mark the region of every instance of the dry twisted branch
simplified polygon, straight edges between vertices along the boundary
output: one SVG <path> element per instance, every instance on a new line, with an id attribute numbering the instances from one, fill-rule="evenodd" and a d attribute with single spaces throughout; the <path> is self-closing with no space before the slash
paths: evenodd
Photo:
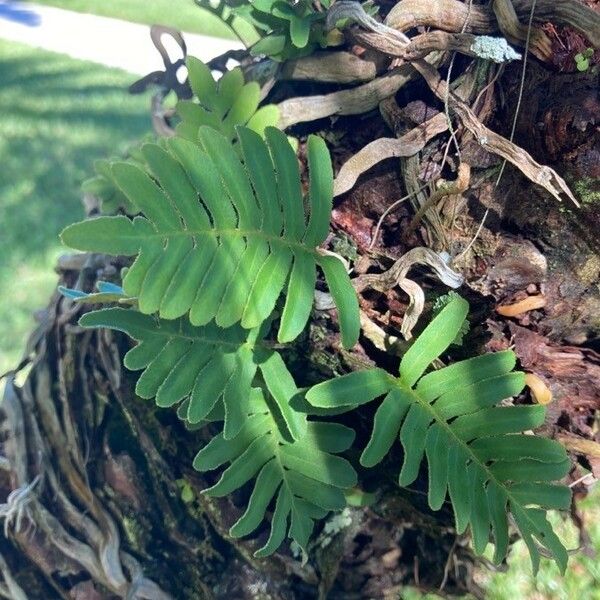
<path id="1" fill-rule="evenodd" d="M 525 176 L 538 185 L 543 187 L 558 200 L 562 200 L 563 194 L 571 200 L 578 207 L 578 202 L 562 177 L 548 166 L 543 166 L 536 162 L 529 153 L 504 137 L 492 131 L 481 123 L 471 108 L 455 94 L 451 92 L 447 82 L 442 79 L 437 69 L 425 60 L 420 59 L 410 63 L 424 78 L 430 88 L 441 101 L 447 103 L 459 118 L 464 126 L 474 135 L 476 140 L 488 151 L 496 154 L 516 166 Z M 386 29 L 379 32 L 355 33 L 355 35 L 371 48 L 379 51 L 390 56 L 402 56 L 408 41 L 399 49 L 402 44 L 397 35 L 388 36 Z M 354 11 L 362 10 L 357 2 Z"/>
<path id="2" fill-rule="evenodd" d="M 415 71 L 411 65 L 402 65 L 389 73 L 370 82 L 349 90 L 344 90 L 323 95 L 293 98 L 285 100 L 279 104 L 280 118 L 278 125 L 281 129 L 285 129 L 297 123 L 313 121 L 335 115 L 351 115 L 364 113 L 376 108 L 383 99 L 391 96 L 415 77 Z"/>
<path id="3" fill-rule="evenodd" d="M 429 27 L 455 33 L 462 31 L 466 21 L 465 32 L 476 34 L 496 34 L 502 29 L 497 20 L 491 5 L 472 5 L 469 10 L 468 5 L 460 0 L 438 0 L 434 3 L 422 0 L 401 0 L 392 8 L 385 21 L 386 25 L 403 32 L 418 27 Z M 600 47 L 600 14 L 576 0 L 538 0 L 534 17 L 537 23 L 550 22 L 572 26 L 579 31 L 596 47 Z M 532 0 L 513 0 L 512 4 L 518 21 L 525 22 L 531 10 Z M 515 26 L 507 23 L 507 27 Z"/>

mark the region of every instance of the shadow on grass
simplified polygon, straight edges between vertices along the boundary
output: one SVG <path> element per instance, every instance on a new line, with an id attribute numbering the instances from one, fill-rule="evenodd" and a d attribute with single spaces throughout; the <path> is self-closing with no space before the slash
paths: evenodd
<path id="1" fill-rule="evenodd" d="M 0 151 L 3 167 L 0 173 L 0 220 L 6 229 L 0 239 L 0 251 L 10 262 L 31 259 L 57 244 L 57 236 L 61 228 L 81 216 L 80 184 L 92 174 L 94 160 L 109 155 L 116 155 L 135 139 L 142 136 L 150 127 L 147 100 L 128 96 L 126 86 L 136 77 L 44 53 L 48 57 L 38 57 L 39 51 L 21 50 L 22 55 L 0 60 Z"/>
<path id="2" fill-rule="evenodd" d="M 33 328 L 32 311 L 44 307 L 55 284 L 52 268 L 56 256 L 63 251 L 57 236 L 63 227 L 83 217 L 80 187 L 82 182 L 93 174 L 93 163 L 98 158 L 120 155 L 133 142 L 151 129 L 148 97 L 131 97 L 126 88 L 137 76 L 0 40 L 0 257 L 0 284 L 7 293 L 0 295 L 0 323 L 4 331 L 11 334 L 0 337 L 0 371 L 15 364 L 19 357 L 27 334 Z"/>

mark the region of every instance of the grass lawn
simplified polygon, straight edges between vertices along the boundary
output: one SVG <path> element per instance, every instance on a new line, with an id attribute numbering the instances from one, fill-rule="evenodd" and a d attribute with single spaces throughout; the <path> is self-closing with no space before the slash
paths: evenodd
<path id="1" fill-rule="evenodd" d="M 222 23 L 217 17 L 206 10 L 195 5 L 194 0 L 34 0 L 38 3 L 74 11 L 115 18 L 143 24 L 160 24 L 174 27 L 185 32 L 204 34 L 224 38 L 235 38 L 229 27 Z"/>
<path id="2" fill-rule="evenodd" d="M 571 557 L 565 576 L 561 576 L 557 566 L 549 561 L 544 561 L 536 578 L 532 577 L 528 554 L 523 542 L 519 542 L 513 550 L 509 559 L 509 570 L 505 573 L 492 574 L 488 572 L 479 573 L 479 583 L 486 591 L 486 600 L 514 600 L 518 599 L 529 600 L 600 600 L 600 564 L 597 558 L 600 554 L 600 488 L 597 484 L 593 491 L 580 505 L 581 510 L 590 539 L 594 556 L 587 556 L 582 553 L 577 553 Z M 579 541 L 576 529 L 571 522 L 562 520 L 558 514 L 552 513 L 549 519 L 564 542 L 567 548 L 577 548 Z"/>
<path id="3" fill-rule="evenodd" d="M 26 337 L 33 327 L 32 312 L 45 306 L 56 283 L 53 267 L 59 254 L 65 252 L 57 237 L 62 227 L 84 216 L 79 191 L 81 182 L 91 174 L 94 159 L 120 152 L 151 128 L 148 97 L 128 96 L 126 89 L 135 77 L 126 73 L 9 42 L 0 41 L 0 199 L 0 286 L 3 292 L 0 296 L 0 372 L 12 367 L 20 358 Z"/>

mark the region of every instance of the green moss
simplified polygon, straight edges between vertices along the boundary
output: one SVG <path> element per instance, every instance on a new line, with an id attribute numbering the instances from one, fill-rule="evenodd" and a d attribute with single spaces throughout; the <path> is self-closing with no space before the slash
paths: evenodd
<path id="1" fill-rule="evenodd" d="M 184 479 L 179 479 L 175 481 L 180 490 L 180 495 L 181 499 L 184 504 L 190 504 L 195 501 L 196 495 L 191 485 Z"/>
<path id="2" fill-rule="evenodd" d="M 124 515 L 121 523 L 123 532 L 124 532 L 128 542 L 132 548 L 139 549 L 144 546 L 144 538 L 146 533 L 145 528 L 135 518 Z"/>
<path id="3" fill-rule="evenodd" d="M 336 253 L 349 260 L 356 261 L 358 258 L 358 252 L 355 243 L 345 234 L 342 233 L 335 236 L 332 241 L 332 248 Z"/>
<path id="4" fill-rule="evenodd" d="M 600 179 L 588 177 L 580 179 L 574 183 L 574 189 L 577 197 L 583 205 L 588 205 L 600 202 Z"/>

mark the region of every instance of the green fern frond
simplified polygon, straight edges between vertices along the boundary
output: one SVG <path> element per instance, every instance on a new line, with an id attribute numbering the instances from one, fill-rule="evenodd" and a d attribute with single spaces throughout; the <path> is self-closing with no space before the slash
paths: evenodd
<path id="1" fill-rule="evenodd" d="M 244 78 L 240 68 L 235 68 L 225 73 L 219 81 L 215 81 L 209 67 L 194 57 L 188 57 L 187 64 L 190 84 L 195 97 L 191 100 L 179 101 L 175 110 L 180 121 L 176 127 L 177 132 L 181 137 L 196 142 L 200 126 L 208 126 L 223 134 L 231 142 L 235 142 L 235 127 L 243 125 L 264 136 L 265 127 L 276 126 L 279 120 L 279 109 L 272 104 L 259 107 L 260 99 L 260 88 L 257 82 L 244 83 Z M 112 161 L 104 159 L 94 162 L 96 175 L 82 183 L 82 191 L 100 199 L 103 214 L 114 214 L 121 210 L 128 214 L 136 214 L 138 208 L 120 188 L 112 172 Z M 154 136 L 148 134 L 143 140 L 130 147 L 127 152 L 126 161 L 143 169 L 147 169 L 147 162 L 142 152 L 142 148 L 145 143 L 154 142 Z"/>
<path id="2" fill-rule="evenodd" d="M 278 359 L 271 358 L 274 352 L 258 344 L 258 330 L 247 331 L 238 326 L 222 329 L 212 323 L 202 327 L 193 327 L 186 318 L 168 321 L 123 308 L 109 308 L 86 313 L 79 321 L 83 327 L 112 329 L 124 332 L 136 341 L 137 345 L 125 355 L 124 364 L 129 370 L 144 370 L 136 384 L 136 395 L 146 399 L 155 398 L 158 407 L 172 407 L 186 400 L 183 418 L 191 424 L 202 423 L 221 401 L 224 407 L 225 437 L 230 438 L 238 434 L 245 420 L 253 381 L 258 369 L 263 372 Z M 295 429 L 291 428 L 291 436 L 299 435 Z M 290 411 L 281 411 L 286 415 Z"/>
<path id="3" fill-rule="evenodd" d="M 306 416 L 289 410 L 289 402 L 297 391 L 292 382 L 286 381 L 287 370 L 277 355 L 273 353 L 269 369 L 263 373 L 270 394 L 266 394 L 260 389 L 254 388 L 243 427 L 233 439 L 228 440 L 221 434 L 216 436 L 195 456 L 194 467 L 200 471 L 209 471 L 229 463 L 217 483 L 205 492 L 211 496 L 220 497 L 231 493 L 255 477 L 254 486 L 245 512 L 229 531 L 234 538 L 251 534 L 261 525 L 270 504 L 274 503 L 269 536 L 266 544 L 254 554 L 259 557 L 271 554 L 279 547 L 287 535 L 301 547 L 306 558 L 308 540 L 314 528 L 314 521 L 323 518 L 330 510 L 342 510 L 346 505 L 344 490 L 356 485 L 356 472 L 345 459 L 334 455 L 350 447 L 354 439 L 354 431 L 340 424 L 306 421 Z M 300 433 L 294 441 L 290 441 L 289 428 Z M 282 407 L 289 414 L 282 419 Z"/>
<path id="4" fill-rule="evenodd" d="M 432 509 L 440 510 L 448 494 L 454 510 L 457 530 L 460 534 L 470 525 L 475 551 L 482 554 L 492 535 L 495 543 L 494 561 L 499 562 L 506 556 L 509 542 L 507 514 L 511 514 L 530 552 L 534 570 L 538 570 L 540 555 L 538 543 L 549 551 L 564 572 L 567 561 L 567 552 L 546 519 L 546 509 L 567 509 L 570 503 L 570 492 L 567 487 L 553 483 L 566 475 L 571 466 L 563 446 L 554 441 L 524 433 L 543 424 L 545 413 L 544 406 L 497 406 L 500 401 L 520 393 L 524 386 L 524 373 L 513 371 L 516 360 L 513 352 L 505 351 L 469 359 L 424 375 L 431 363 L 444 352 L 455 339 L 467 315 L 469 305 L 461 297 L 451 299 L 417 339 L 401 360 L 398 379 L 381 369 L 360 371 L 316 385 L 305 396 L 312 406 L 326 409 L 353 408 L 385 395 L 375 415 L 372 436 L 360 459 L 362 466 L 371 467 L 379 463 L 389 451 L 394 441 L 399 438 L 404 450 L 404 458 L 399 478 L 400 486 L 408 486 L 417 478 L 423 458 L 427 458 L 429 475 L 428 500 Z"/>
<path id="5" fill-rule="evenodd" d="M 281 343 L 295 339 L 307 324 L 313 301 L 317 264 L 321 268 L 338 309 L 343 344 L 349 348 L 357 342 L 360 328 L 357 298 L 342 262 L 335 257 L 322 255 L 317 248 L 327 238 L 332 203 L 333 177 L 329 153 L 322 139 L 312 135 L 308 140 L 309 192 L 306 200 L 309 211 L 305 214 L 297 159 L 285 135 L 274 127 L 266 130 L 267 143 L 247 127 L 238 129 L 244 165 L 227 139 L 209 127 L 201 127 L 198 135 L 203 147 L 180 138 L 172 138 L 165 143 L 167 150 L 155 144 L 146 144 L 142 150 L 151 174 L 127 163 L 114 163 L 111 171 L 121 190 L 142 212 L 144 216 L 102 216 L 66 227 L 61 236 L 66 245 L 80 250 L 137 257 L 123 280 L 124 293 L 138 299 L 139 309 L 144 314 L 158 313 L 162 319 L 176 319 L 188 313 L 191 325 L 202 326 L 214 319 L 219 327 L 229 327 L 239 322 L 246 329 L 256 328 L 271 315 L 278 299 L 285 290 L 287 296 L 282 315 L 278 338 Z"/>
<path id="6" fill-rule="evenodd" d="M 327 47 L 327 32 L 325 28 L 326 11 L 316 11 L 313 4 L 308 0 L 299 0 L 293 5 L 277 0 L 255 0 L 232 8 L 234 14 L 253 26 L 262 38 L 249 49 L 254 56 L 265 55 L 276 61 L 295 59 L 311 54 L 317 47 Z M 329 0 L 324 0 L 323 8 L 328 8 Z"/>
<path id="7" fill-rule="evenodd" d="M 125 354 L 124 363 L 130 370 L 143 370 L 136 386 L 136 393 L 143 398 L 155 398 L 159 407 L 171 407 L 179 404 L 178 415 L 192 426 L 207 421 L 224 420 L 223 431 L 198 453 L 194 462 L 195 469 L 206 472 L 231 462 L 217 483 L 206 491 L 211 496 L 222 496 L 232 492 L 256 476 L 256 482 L 245 513 L 231 529 L 231 535 L 239 537 L 252 533 L 264 519 L 269 504 L 276 497 L 269 541 L 256 555 L 262 557 L 275 551 L 287 534 L 305 550 L 316 520 L 323 517 L 330 511 L 345 508 L 344 489 L 356 485 L 356 473 L 347 460 L 333 455 L 351 447 L 355 433 L 343 425 L 307 421 L 307 415 L 293 410 L 289 401 L 299 393 L 293 379 L 279 354 L 257 343 L 257 331 L 248 332 L 237 326 L 223 330 L 213 324 L 195 328 L 185 319 L 167 321 L 122 308 L 109 308 L 85 314 L 80 320 L 82 327 L 119 329 L 139 343 Z M 257 380 L 265 389 L 252 387 Z"/>
<path id="8" fill-rule="evenodd" d="M 227 72 L 216 82 L 209 67 L 197 58 L 188 57 L 187 63 L 189 81 L 196 99 L 179 101 L 176 110 L 181 122 L 175 127 L 179 136 L 196 142 L 200 126 L 208 126 L 223 134 L 232 143 L 235 137 L 235 127 L 245 126 L 264 137 L 265 128 L 277 125 L 279 118 L 278 108 L 274 105 L 266 105 L 259 108 L 260 98 L 260 85 L 256 82 L 245 83 L 242 71 L 239 67 Z"/>

